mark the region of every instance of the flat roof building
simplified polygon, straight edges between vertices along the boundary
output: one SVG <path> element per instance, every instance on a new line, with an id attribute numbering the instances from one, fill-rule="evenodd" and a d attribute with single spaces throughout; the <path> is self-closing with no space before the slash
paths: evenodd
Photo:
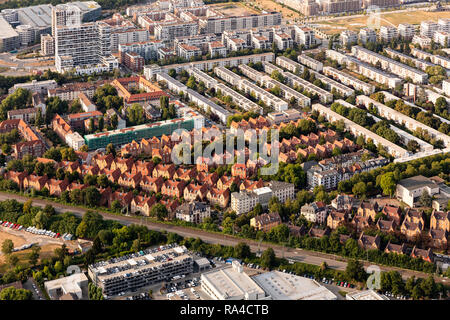
<path id="1" fill-rule="evenodd" d="M 103 290 L 103 294 L 107 296 L 113 296 L 120 293 L 134 290 L 164 281 L 168 281 L 175 276 L 192 274 L 194 261 L 192 257 L 188 253 L 186 247 L 174 244 L 148 249 L 135 253 L 105 261 L 98 262 L 88 266 L 88 274 L 95 285 Z"/>
<path id="2" fill-rule="evenodd" d="M 266 295 L 263 289 L 256 284 L 247 274 L 243 272 L 243 268 L 238 261 L 234 260 L 231 267 L 230 267 L 201 274 L 201 287 L 213 300 L 262 300 L 266 299 Z"/>
<path id="3" fill-rule="evenodd" d="M 337 296 L 316 281 L 311 279 L 278 271 L 274 271 L 270 272 L 264 273 L 251 277 L 265 292 L 273 300 L 337 300 Z"/>
<path id="4" fill-rule="evenodd" d="M 346 294 L 346 299 L 349 300 L 389 300 L 386 296 L 379 294 L 373 290 L 368 290 L 364 291 L 357 291 L 351 292 Z"/>

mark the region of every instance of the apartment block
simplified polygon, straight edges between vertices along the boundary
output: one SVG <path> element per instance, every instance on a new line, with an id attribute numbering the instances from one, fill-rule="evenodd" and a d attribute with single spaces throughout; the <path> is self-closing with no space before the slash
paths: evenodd
<path id="1" fill-rule="evenodd" d="M 433 21 L 422 21 L 420 25 L 420 35 L 424 37 L 433 38 L 435 32 L 439 30 L 439 24 Z"/>
<path id="2" fill-rule="evenodd" d="M 134 254 L 131 254 L 106 261 L 102 261 L 89 265 L 88 270 L 88 275 L 96 286 L 102 289 L 104 295 L 108 296 L 114 296 L 122 292 L 133 291 L 146 286 L 163 282 L 168 279 L 178 276 L 192 274 L 194 261 L 184 246 L 178 246 L 174 244 L 151 249 L 147 249 Z"/>
<path id="3" fill-rule="evenodd" d="M 361 60 L 374 65 L 378 62 L 381 63 L 381 68 L 394 74 L 404 79 L 411 78 L 414 83 L 426 83 L 428 76 L 426 73 L 418 70 L 409 66 L 396 61 L 359 46 L 353 46 L 352 49 L 352 54 L 357 58 Z"/>
<path id="4" fill-rule="evenodd" d="M 128 52 L 133 52 L 138 54 L 146 60 L 154 60 L 158 59 L 158 49 L 165 47 L 164 42 L 156 40 L 151 41 L 135 42 L 126 43 L 122 43 L 118 45 L 118 50 L 122 60 L 123 59 L 123 55 Z"/>
<path id="5" fill-rule="evenodd" d="M 371 84 L 364 82 L 353 76 L 340 70 L 338 70 L 332 67 L 325 66 L 323 69 L 323 73 L 328 76 L 334 79 L 338 80 L 345 85 L 350 86 L 357 90 L 361 91 L 368 95 L 375 91 L 375 87 Z"/>
<path id="6" fill-rule="evenodd" d="M 348 12 L 357 11 L 361 10 L 362 6 L 362 4 L 361 0 L 326 0 L 320 3 L 321 4 L 322 12 L 326 14 L 330 14 Z"/>
<path id="7" fill-rule="evenodd" d="M 205 71 L 211 70 L 217 67 L 236 67 L 242 64 L 256 63 L 265 61 L 270 62 L 275 61 L 275 55 L 271 52 L 266 53 L 245 56 L 229 57 L 217 59 L 206 60 L 190 62 L 191 63 L 174 64 L 161 67 L 152 65 L 144 68 L 144 74 L 147 74 L 161 72 L 165 72 L 167 73 L 170 69 L 174 69 L 178 73 L 188 68 L 193 66 L 200 70 Z"/>
<path id="8" fill-rule="evenodd" d="M 257 85 L 256 85 L 245 79 L 242 79 L 239 84 L 239 89 L 246 93 L 253 94 L 257 97 L 256 98 L 261 100 L 269 106 L 273 107 L 274 109 L 280 111 L 288 109 L 288 103 L 279 98 L 263 89 Z"/>
<path id="9" fill-rule="evenodd" d="M 199 26 L 203 33 L 209 33 L 220 34 L 227 30 L 234 30 L 254 28 L 272 26 L 280 25 L 282 17 L 280 12 L 269 12 L 268 13 L 245 15 L 247 16 L 229 16 L 227 17 L 221 16 L 203 17 L 199 19 Z"/>
<path id="10" fill-rule="evenodd" d="M 425 71 L 427 67 L 430 67 L 435 66 L 434 64 L 425 60 L 416 59 L 410 56 L 394 50 L 390 48 L 385 48 L 385 52 L 393 59 L 398 58 L 402 63 L 413 62 L 416 68 Z"/>
<path id="11" fill-rule="evenodd" d="M 285 69 L 286 69 L 295 74 L 301 74 L 304 70 L 304 66 L 290 59 L 283 56 L 278 56 L 276 59 L 276 64 L 280 66 Z"/>
<path id="12" fill-rule="evenodd" d="M 411 55 L 412 55 L 422 60 L 429 60 L 433 63 L 441 66 L 449 70 L 450 66 L 450 60 L 449 58 L 438 55 L 432 54 L 422 50 L 416 48 L 412 48 L 411 51 Z"/>
<path id="13" fill-rule="evenodd" d="M 377 34 L 376 34 L 375 30 L 374 30 L 370 28 L 363 28 L 361 29 L 360 29 L 358 37 L 359 41 L 360 41 L 365 44 L 365 43 L 372 42 L 376 42 L 377 38 Z"/>
<path id="14" fill-rule="evenodd" d="M 398 38 L 398 31 L 396 27 L 390 26 L 381 26 L 380 29 L 379 33 L 380 39 L 381 40 L 385 42 L 390 42 L 393 40 Z"/>
<path id="15" fill-rule="evenodd" d="M 298 87 L 300 89 L 310 93 L 314 95 L 315 94 L 319 97 L 320 101 L 324 103 L 329 103 L 333 101 L 333 95 L 329 92 L 293 74 L 289 72 L 285 72 L 283 75 L 287 81 L 287 82 L 289 86 L 294 88 Z"/>
<path id="16" fill-rule="evenodd" d="M 343 46 L 345 47 L 356 44 L 358 40 L 358 35 L 356 32 L 349 30 L 344 30 L 340 35 L 340 41 L 342 45 Z"/>
<path id="17" fill-rule="evenodd" d="M 389 153 L 397 157 L 402 157 L 409 154 L 408 151 L 389 141 L 380 136 L 365 128 L 342 116 L 328 108 L 320 104 L 313 104 L 312 107 L 313 110 L 317 110 L 320 114 L 324 115 L 327 120 L 331 122 L 342 120 L 344 121 L 345 128 L 351 132 L 356 136 L 362 135 L 366 140 L 369 138 L 373 140 L 374 144 L 376 145 L 380 144 L 386 148 Z M 365 96 L 357 96 L 360 97 L 364 97 L 369 98 Z"/>
<path id="18" fill-rule="evenodd" d="M 269 78 L 265 83 L 266 87 L 270 89 L 275 87 L 279 87 L 281 89 L 283 96 L 285 100 L 290 100 L 291 98 L 295 98 L 295 100 L 299 105 L 304 107 L 306 106 L 310 106 L 311 102 L 311 99 L 290 87 L 276 80 Z M 288 109 L 279 109 L 275 108 L 276 111 L 284 111 Z"/>
<path id="19" fill-rule="evenodd" d="M 233 86 L 238 86 L 240 81 L 241 81 L 241 77 L 235 73 L 228 69 L 224 67 L 215 67 L 214 69 L 214 73 L 220 78 L 225 81 L 229 83 Z"/>
<path id="20" fill-rule="evenodd" d="M 197 47 L 181 43 L 183 44 L 179 44 L 176 48 L 177 55 L 187 60 L 189 60 L 193 59 L 197 57 L 201 57 L 202 53 L 201 49 Z"/>
<path id="21" fill-rule="evenodd" d="M 327 90 L 331 91 L 331 92 L 335 91 L 340 95 L 346 97 L 352 95 L 354 92 L 354 90 L 346 86 L 315 71 L 310 70 L 312 71 L 310 72 L 315 75 L 316 79 L 318 79 L 326 86 Z"/>
<path id="22" fill-rule="evenodd" d="M 255 207 L 257 203 L 260 203 L 263 207 L 267 208 L 270 199 L 275 196 L 283 203 L 287 201 L 287 199 L 294 199 L 294 185 L 289 183 L 275 181 L 271 181 L 268 186 L 252 190 L 253 191 L 245 191 L 235 192 L 231 194 L 231 207 L 238 215 L 249 212 Z"/>
<path id="23" fill-rule="evenodd" d="M 413 25 L 409 24 L 399 24 L 397 28 L 398 32 L 398 36 L 402 38 L 403 39 L 409 40 L 413 38 L 415 33 L 415 28 Z"/>
<path id="24" fill-rule="evenodd" d="M 261 114 L 263 113 L 263 109 L 259 105 L 243 96 L 229 87 L 221 83 L 219 83 L 215 86 L 216 92 L 220 90 L 222 94 L 222 95 L 231 97 L 233 103 L 234 103 L 239 107 L 247 111 L 252 111 Z"/>
<path id="25" fill-rule="evenodd" d="M 371 103 L 378 111 L 378 113 L 381 117 L 401 123 L 407 128 L 412 131 L 416 130 L 418 128 L 427 131 L 430 136 L 437 139 L 441 139 L 447 147 L 450 146 L 450 136 L 440 132 L 416 120 L 409 117 L 370 98 L 366 96 L 361 95 L 356 98 L 357 105 L 358 104 L 364 105 L 367 109 Z M 382 91 L 385 97 L 390 93 Z M 393 100 L 395 96 L 391 95 Z"/>
<path id="26" fill-rule="evenodd" d="M 450 33 L 446 31 L 436 31 L 434 34 L 433 38 L 434 42 L 435 42 L 446 48 L 449 47 L 449 41 Z"/>
<path id="27" fill-rule="evenodd" d="M 183 37 L 197 35 L 199 32 L 199 26 L 197 22 L 187 22 L 179 20 L 174 22 L 170 21 L 171 22 L 160 23 L 155 26 L 154 31 L 155 38 L 158 40 L 162 40 L 164 41 L 171 42 L 178 37 Z"/>
<path id="28" fill-rule="evenodd" d="M 315 38 L 315 34 L 314 30 L 311 29 L 306 27 L 302 27 L 297 25 L 294 26 L 295 30 L 295 42 L 299 45 L 303 45 L 307 48 L 308 48 L 316 44 Z"/>
<path id="29" fill-rule="evenodd" d="M 298 61 L 302 64 L 318 72 L 322 71 L 323 67 L 323 63 L 314 59 L 310 57 L 305 54 L 302 54 L 298 56 Z"/>
<path id="30" fill-rule="evenodd" d="M 42 34 L 41 37 L 41 54 L 44 56 L 50 56 L 54 55 L 55 51 L 55 44 L 54 39 L 51 35 L 47 34 Z"/>

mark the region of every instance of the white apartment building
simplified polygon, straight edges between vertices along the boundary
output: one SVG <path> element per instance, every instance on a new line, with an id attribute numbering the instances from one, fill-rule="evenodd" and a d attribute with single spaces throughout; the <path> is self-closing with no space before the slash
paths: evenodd
<path id="1" fill-rule="evenodd" d="M 323 67 L 323 63 L 314 59 L 310 57 L 305 54 L 302 54 L 297 57 L 297 58 L 300 63 L 318 72 L 322 71 Z"/>
<path id="2" fill-rule="evenodd" d="M 150 36 L 148 30 L 144 29 L 129 29 L 131 30 L 127 30 L 116 32 L 111 32 L 111 51 L 113 52 L 117 52 L 120 44 L 123 44 L 139 42 L 146 42 L 148 41 Z"/>
<path id="3" fill-rule="evenodd" d="M 259 105 L 243 96 L 229 87 L 221 83 L 217 83 L 215 87 L 216 91 L 220 90 L 222 94 L 222 95 L 231 97 L 233 103 L 234 103 L 239 107 L 247 111 L 252 111 L 261 114 L 263 114 L 263 109 Z"/>
<path id="4" fill-rule="evenodd" d="M 206 88 L 210 89 L 211 88 L 216 88 L 218 81 L 210 76 L 204 72 L 194 67 L 187 69 L 187 71 L 190 76 L 194 76 L 195 80 L 198 82 L 202 82 L 204 83 Z"/>
<path id="5" fill-rule="evenodd" d="M 178 56 L 179 56 L 187 60 L 190 60 L 196 57 L 201 56 L 202 56 L 202 52 L 200 48 L 186 44 L 182 43 L 183 44 L 178 44 L 178 46 L 176 48 Z"/>
<path id="6" fill-rule="evenodd" d="M 352 53 L 356 58 L 366 62 L 374 65 L 378 62 L 381 63 L 381 68 L 394 74 L 404 79 L 411 78 L 414 83 L 418 83 L 422 84 L 427 82 L 428 75 L 424 72 L 418 70 L 407 65 L 401 63 L 369 50 L 359 46 L 352 46 Z"/>
<path id="7" fill-rule="evenodd" d="M 314 95 L 315 94 L 319 97 L 320 101 L 324 103 L 329 103 L 333 101 L 333 95 L 329 92 L 293 74 L 289 72 L 285 72 L 283 75 L 287 81 L 288 85 L 293 88 L 297 87 L 301 89 Z"/>
<path id="8" fill-rule="evenodd" d="M 273 108 L 278 111 L 282 111 L 288 109 L 288 103 L 267 91 L 245 79 L 242 79 L 239 83 L 239 89 L 245 93 L 254 94 L 256 98 L 261 100 L 267 105 Z"/>
<path id="9" fill-rule="evenodd" d="M 370 104 L 377 108 L 378 112 L 380 116 L 390 120 L 393 120 L 404 125 L 407 128 L 412 131 L 416 130 L 417 128 L 421 128 L 422 130 L 426 130 L 430 136 L 437 139 L 441 139 L 446 147 L 450 147 L 450 136 L 440 132 L 424 124 L 401 113 L 366 96 L 361 95 L 356 98 L 357 104 L 361 104 L 368 108 Z M 387 97 L 394 99 L 395 96 L 391 95 L 387 92 L 383 91 L 383 94 Z"/>
<path id="10" fill-rule="evenodd" d="M 210 217 L 210 213 L 211 211 L 210 206 L 204 203 L 195 201 L 186 202 L 181 205 L 176 209 L 175 214 L 176 218 L 184 221 L 198 224 L 203 222 L 205 219 Z"/>
<path id="11" fill-rule="evenodd" d="M 398 31 L 396 27 L 390 26 L 381 26 L 380 29 L 379 33 L 380 39 L 381 40 L 385 42 L 389 42 L 397 38 L 398 38 Z"/>
<path id="12" fill-rule="evenodd" d="M 449 70 L 450 66 L 450 59 L 446 57 L 441 56 L 429 53 L 420 49 L 412 48 L 411 51 L 411 55 L 412 55 L 422 60 L 426 60 L 428 57 L 432 63 L 439 65 Z"/>
<path id="13" fill-rule="evenodd" d="M 412 39 L 414 36 L 415 32 L 415 28 L 413 25 L 409 24 L 399 24 L 397 28 L 398 32 L 398 36 L 404 39 Z"/>
<path id="14" fill-rule="evenodd" d="M 421 70 L 425 71 L 427 67 L 430 67 L 435 66 L 434 64 L 425 60 L 416 59 L 410 56 L 394 50 L 389 47 L 385 48 L 385 52 L 392 58 L 399 58 L 401 62 L 406 63 L 411 60 L 415 65 L 415 67 Z"/>
<path id="15" fill-rule="evenodd" d="M 442 81 L 442 89 L 445 95 L 449 96 L 450 98 L 450 80 L 446 80 L 448 79 Z"/>
<path id="16" fill-rule="evenodd" d="M 174 41 L 174 46 L 176 47 L 177 45 L 182 43 L 197 47 L 201 49 L 202 50 L 202 54 L 206 54 L 208 51 L 209 47 L 209 43 L 213 42 L 220 41 L 220 37 L 217 36 L 213 34 L 202 34 L 198 35 L 183 37 L 177 37 Z"/>
<path id="17" fill-rule="evenodd" d="M 341 120 L 345 121 L 344 122 L 345 128 L 351 132 L 356 136 L 362 135 L 365 139 L 372 139 L 375 145 L 381 144 L 382 146 L 386 148 L 387 152 L 391 154 L 396 157 L 402 157 L 409 154 L 408 151 L 391 142 L 386 139 L 367 129 L 344 117 L 335 112 L 328 108 L 320 104 L 312 104 L 312 110 L 317 110 L 320 114 L 324 115 L 329 122 L 333 122 Z M 364 97 L 369 98 L 365 96 L 357 96 L 360 97 Z"/>
<path id="18" fill-rule="evenodd" d="M 311 99 L 305 96 L 299 92 L 284 84 L 279 82 L 279 81 L 269 78 L 269 79 L 265 81 L 265 86 L 270 89 L 275 87 L 279 87 L 281 90 L 283 94 L 285 100 L 289 100 L 293 97 L 299 105 L 303 107 L 306 106 L 310 106 L 311 102 Z M 283 111 L 288 109 L 284 109 L 284 105 L 283 104 L 283 109 L 275 108 L 276 111 Z"/>
<path id="19" fill-rule="evenodd" d="M 209 33 L 220 34 L 227 30 L 234 30 L 255 28 L 280 25 L 282 20 L 281 13 L 277 12 L 267 12 L 269 13 L 256 14 L 240 16 L 226 16 L 228 17 L 221 16 L 203 17 L 199 19 L 199 26 L 203 33 Z"/>
<path id="20" fill-rule="evenodd" d="M 315 71 L 311 70 L 311 74 L 312 72 L 315 76 L 317 80 L 318 79 L 326 86 L 327 90 L 331 92 L 335 90 L 339 95 L 346 97 L 350 96 L 354 93 L 354 89 L 352 89 L 346 86 Z"/>
<path id="21" fill-rule="evenodd" d="M 220 78 L 225 81 L 229 83 L 233 86 L 238 86 L 242 78 L 238 75 L 230 70 L 224 67 L 220 66 L 221 67 L 215 67 L 214 69 L 214 73 Z"/>
<path id="22" fill-rule="evenodd" d="M 435 32 L 439 30 L 439 24 L 433 21 L 422 21 L 420 27 L 420 35 L 425 37 L 432 38 L 433 38 Z"/>
<path id="23" fill-rule="evenodd" d="M 347 64 L 349 61 L 349 57 L 345 54 L 339 52 L 335 50 L 328 49 L 324 52 L 326 53 L 326 58 L 328 58 L 337 62 L 342 65 L 343 64 Z"/>
<path id="24" fill-rule="evenodd" d="M 276 64 L 280 66 L 285 69 L 286 69 L 295 74 L 301 74 L 304 70 L 304 66 L 301 65 L 301 64 L 294 61 L 290 59 L 283 56 L 278 56 L 276 59 Z"/>
<path id="25" fill-rule="evenodd" d="M 355 89 L 363 92 L 368 95 L 372 94 L 375 90 L 375 86 L 360 80 L 357 78 L 340 70 L 338 70 L 332 67 L 325 66 L 323 69 L 323 73 L 328 76 L 333 78 L 348 86 L 352 86 Z"/>
<path id="26" fill-rule="evenodd" d="M 295 34 L 295 42 L 299 45 L 303 45 L 307 48 L 308 48 L 316 44 L 315 36 L 315 32 L 311 29 L 306 27 L 302 27 L 297 25 L 294 26 Z"/>
<path id="27" fill-rule="evenodd" d="M 18 89 L 20 88 L 31 91 L 32 93 L 36 92 L 46 95 L 49 89 L 50 90 L 57 88 L 58 86 L 57 82 L 54 80 L 46 80 L 42 81 L 32 80 L 31 82 L 23 83 L 18 83 L 16 84 L 8 90 L 8 94 L 12 94 L 13 93 Z"/>
<path id="28" fill-rule="evenodd" d="M 236 67 L 242 64 L 256 63 L 265 61 L 270 62 L 274 61 L 275 55 L 271 52 L 266 52 L 268 53 L 257 54 L 245 56 L 229 57 L 217 59 L 196 61 L 187 63 L 167 65 L 156 69 L 160 70 L 162 72 L 167 72 L 171 69 L 175 69 L 177 73 L 181 72 L 181 71 L 193 66 L 200 70 L 211 70 L 217 67 L 223 66 L 224 67 Z M 144 67 L 144 72 L 146 68 L 156 68 L 149 65 L 149 67 Z"/>
<path id="29" fill-rule="evenodd" d="M 327 211 L 325 205 L 321 206 L 320 206 L 315 202 L 312 203 L 303 205 L 300 212 L 302 216 L 304 216 L 306 220 L 314 223 L 323 224 L 326 222 L 327 215 Z"/>
<path id="30" fill-rule="evenodd" d="M 436 31 L 434 34 L 433 38 L 434 42 L 438 43 L 439 44 L 444 47 L 448 47 L 449 45 L 449 41 L 450 33 L 446 31 Z"/>
<path id="31" fill-rule="evenodd" d="M 361 28 L 359 32 L 359 41 L 360 41 L 365 44 L 365 43 L 372 42 L 376 42 L 377 38 L 377 34 L 376 34 L 375 30 L 374 30 L 370 28 Z"/>
<path id="32" fill-rule="evenodd" d="M 184 84 L 170 76 L 166 73 L 163 72 L 159 72 L 155 74 L 156 76 L 156 80 L 159 81 L 165 81 L 168 89 L 177 93 L 178 94 L 181 92 L 186 92 L 188 88 Z M 144 75 L 147 80 L 149 80 L 153 77 L 149 73 L 144 71 Z"/>
<path id="33" fill-rule="evenodd" d="M 185 22 L 180 20 L 180 21 L 161 23 L 157 24 L 154 29 L 154 34 L 156 39 L 165 41 L 170 42 L 174 40 L 175 38 L 180 37 L 190 36 L 197 35 L 199 31 L 199 27 L 197 22 Z"/>
<path id="34" fill-rule="evenodd" d="M 340 41 L 342 45 L 342 46 L 347 47 L 345 46 L 356 44 L 358 40 L 358 35 L 356 32 L 349 30 L 344 30 L 340 35 Z"/>
<path id="35" fill-rule="evenodd" d="M 431 46 L 432 38 L 426 36 L 418 35 L 414 35 L 413 39 L 412 40 L 412 44 L 417 44 L 421 47 L 423 48 L 425 47 L 429 47 Z"/>
<path id="36" fill-rule="evenodd" d="M 261 204 L 263 208 L 268 206 L 270 200 L 274 195 L 279 199 L 281 203 L 285 203 L 288 199 L 292 199 L 295 197 L 294 190 L 294 184 L 276 181 L 271 181 L 268 186 L 253 190 L 254 191 L 247 191 L 233 192 L 231 195 L 231 206 L 232 210 L 236 212 L 237 215 L 251 211 L 255 207 L 257 203 Z"/>
<path id="37" fill-rule="evenodd" d="M 212 58 L 217 57 L 223 57 L 227 56 L 227 53 L 228 51 L 225 45 L 224 45 L 219 41 L 208 42 L 208 51 L 210 55 Z"/>
<path id="38" fill-rule="evenodd" d="M 120 44 L 118 49 L 120 54 L 124 54 L 128 52 L 133 52 L 138 54 L 142 57 L 147 60 L 156 59 L 158 58 L 158 50 L 165 47 L 165 45 L 162 41 L 156 40 L 151 40 L 153 41 L 136 42 Z"/>
<path id="39" fill-rule="evenodd" d="M 188 97 L 190 102 L 194 102 L 198 106 L 203 109 L 204 113 L 209 111 L 214 114 L 219 118 L 221 122 L 225 124 L 227 123 L 227 119 L 231 114 L 231 113 L 222 107 L 216 104 L 204 96 L 195 91 L 188 88 L 185 93 Z"/>
<path id="40" fill-rule="evenodd" d="M 293 47 L 293 39 L 288 34 L 284 33 L 274 33 L 273 40 L 279 50 L 285 50 Z"/>
<path id="41" fill-rule="evenodd" d="M 44 56 L 50 56 L 54 55 L 55 51 L 55 46 L 54 39 L 51 35 L 47 34 L 41 34 L 41 54 Z"/>
<path id="42" fill-rule="evenodd" d="M 400 78 L 395 75 L 385 72 L 381 70 L 359 60 L 348 56 L 348 62 L 347 67 L 352 70 L 366 77 L 379 83 L 387 86 L 392 89 L 403 82 Z"/>
<path id="43" fill-rule="evenodd" d="M 438 29 L 439 31 L 450 32 L 450 19 L 446 18 L 441 18 L 439 19 L 438 20 Z"/>

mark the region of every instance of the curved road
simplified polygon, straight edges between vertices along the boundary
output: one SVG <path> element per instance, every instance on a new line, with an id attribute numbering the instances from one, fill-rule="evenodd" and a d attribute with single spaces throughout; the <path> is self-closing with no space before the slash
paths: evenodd
<path id="1" fill-rule="evenodd" d="M 105 219 L 114 220 L 126 225 L 135 224 L 145 225 L 149 230 L 173 232 L 185 237 L 201 238 L 205 242 L 213 244 L 220 244 L 233 246 L 240 242 L 245 241 L 250 247 L 253 252 L 262 251 L 269 247 L 273 248 L 277 257 L 284 257 L 296 261 L 316 265 L 320 265 L 325 261 L 331 269 L 345 270 L 346 264 L 346 259 L 339 256 L 300 249 L 289 248 L 278 245 L 263 243 L 259 244 L 258 241 L 243 239 L 227 235 L 208 232 L 203 230 L 146 221 L 137 216 L 120 216 L 98 210 L 94 210 L 101 214 Z M 33 200 L 33 205 L 43 207 L 48 204 L 52 205 L 58 213 L 71 212 L 81 218 L 87 210 L 83 208 L 69 206 L 47 200 L 38 199 L 34 199 L 19 195 L 0 192 L 0 201 L 14 199 L 22 203 L 31 199 Z M 395 270 L 399 272 L 404 279 L 412 276 L 421 277 L 428 277 L 429 274 L 395 267 L 379 266 L 382 271 L 388 271 Z M 435 276 L 435 280 L 449 285 L 450 280 L 440 277 Z M 364 262 L 365 267 L 373 264 Z"/>

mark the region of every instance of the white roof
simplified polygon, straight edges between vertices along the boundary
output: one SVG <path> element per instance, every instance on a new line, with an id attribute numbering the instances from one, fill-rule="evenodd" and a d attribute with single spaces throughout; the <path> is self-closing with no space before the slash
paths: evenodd
<path id="1" fill-rule="evenodd" d="M 224 269 L 202 274 L 202 281 L 207 281 L 209 285 L 215 287 L 215 289 L 220 295 L 226 299 L 245 296 L 247 293 L 250 294 L 256 293 L 262 295 L 265 293 L 246 273 L 236 271 L 234 268 L 230 267 Z"/>
<path id="2" fill-rule="evenodd" d="M 356 291 L 351 293 L 347 293 L 346 297 L 348 301 L 349 300 L 389 300 L 386 296 L 378 294 L 378 293 L 372 290 L 368 290 L 364 291 Z"/>
<path id="3" fill-rule="evenodd" d="M 253 279 L 259 286 L 263 288 L 267 295 L 271 296 L 273 300 L 336 300 L 337 298 L 332 292 L 314 280 L 277 271 L 273 271 L 254 276 Z"/>

